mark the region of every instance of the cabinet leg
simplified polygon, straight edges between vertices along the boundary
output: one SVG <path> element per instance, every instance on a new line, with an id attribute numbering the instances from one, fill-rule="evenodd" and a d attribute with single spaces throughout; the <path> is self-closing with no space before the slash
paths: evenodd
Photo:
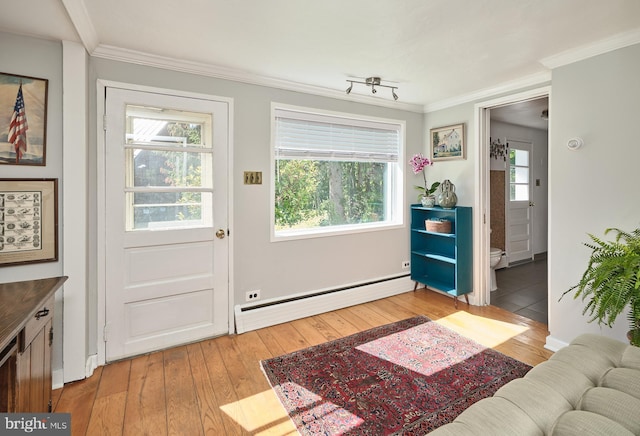
<path id="1" fill-rule="evenodd" d="M 469 299 L 467 294 L 464 295 L 467 305 L 469 306 Z"/>
<path id="2" fill-rule="evenodd" d="M 458 307 L 458 298 L 454 296 L 454 306 L 456 310 Z"/>
<path id="3" fill-rule="evenodd" d="M 419 284 L 420 283 L 416 281 L 414 287 L 414 293 L 417 289 Z"/>

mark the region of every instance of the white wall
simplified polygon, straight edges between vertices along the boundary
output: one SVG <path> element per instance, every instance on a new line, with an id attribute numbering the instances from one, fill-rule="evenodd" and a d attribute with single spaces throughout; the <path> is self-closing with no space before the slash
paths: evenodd
<path id="1" fill-rule="evenodd" d="M 500 138 L 501 143 L 505 144 L 510 139 L 531 142 L 533 147 L 531 167 L 533 183 L 532 200 L 535 204 L 532 217 L 532 249 L 534 254 L 542 253 L 547 251 L 548 193 L 548 132 L 543 130 L 529 128 L 491 120 L 491 138 Z M 504 161 L 501 157 L 499 160 L 491 159 L 491 170 L 505 170 L 506 166 Z M 535 184 L 536 178 L 540 180 L 540 187 Z"/>
<path id="2" fill-rule="evenodd" d="M 46 141 L 46 166 L 0 165 L 0 178 L 58 178 L 58 218 L 59 232 L 58 261 L 27 265 L 0 267 L 0 282 L 3 283 L 59 276 L 63 274 L 62 261 L 64 222 L 62 215 L 63 196 L 62 161 L 62 43 L 4 33 L 0 33 L 0 71 L 4 73 L 31 76 L 48 80 L 47 124 Z M 62 365 L 62 295 L 63 291 L 57 291 L 56 296 L 52 365 L 54 369 L 60 369 Z M 12 107 L 15 101 L 4 107 Z"/>
<path id="3" fill-rule="evenodd" d="M 423 126 L 422 114 L 373 106 L 277 89 L 182 73 L 95 58 L 90 58 L 90 108 L 95 107 L 95 83 L 97 79 L 194 92 L 233 98 L 234 104 L 233 185 L 232 202 L 234 221 L 231 225 L 231 238 L 234 248 L 234 268 L 233 275 L 235 304 L 243 304 L 246 291 L 260 289 L 262 299 L 282 298 L 292 294 L 345 285 L 409 272 L 401 268 L 402 261 L 409 259 L 409 225 L 398 229 L 294 241 L 270 242 L 270 131 L 271 127 L 270 112 L 271 101 L 334 111 L 375 116 L 406 121 L 406 164 L 402 167 L 409 175 L 408 183 L 414 182 L 408 163 L 408 157 L 421 150 Z M 90 125 L 90 167 L 91 191 L 95 192 L 96 165 L 95 144 L 95 113 L 91 113 Z M 242 174 L 247 170 L 263 172 L 263 185 L 244 185 Z M 416 201 L 414 189 L 406 189 L 405 220 L 408 224 L 408 204 Z M 97 300 L 94 289 L 89 302 L 91 314 L 96 311 Z M 96 232 L 96 216 L 90 216 L 91 234 Z M 95 272 L 95 251 L 90 254 L 91 270 Z"/>
<path id="4" fill-rule="evenodd" d="M 580 332 L 599 332 L 623 340 L 628 329 L 626 317 L 622 316 L 612 329 L 587 322 L 587 318 L 582 315 L 583 303 L 568 296 L 557 302 L 562 294 L 579 280 L 586 267 L 590 250 L 581 244 L 588 241 L 587 232 L 601 237 L 607 227 L 618 227 L 629 231 L 640 226 L 640 210 L 638 172 L 640 157 L 640 142 L 636 134 L 640 113 L 640 45 L 635 45 L 555 69 L 552 74 L 553 92 L 550 109 L 551 122 L 550 131 L 549 176 L 551 188 L 549 194 L 549 272 L 550 296 L 549 329 L 553 340 L 568 342 Z M 566 148 L 567 140 L 576 136 L 582 137 L 586 144 L 576 152 Z"/>
<path id="5" fill-rule="evenodd" d="M 473 104 L 469 103 L 425 114 L 425 129 L 423 135 L 423 153 L 430 158 L 430 129 L 451 125 L 465 123 L 464 139 L 466 146 L 466 158 L 462 159 L 436 162 L 426 170 L 429 183 L 448 179 L 455 185 L 459 206 L 474 206 L 475 198 L 475 188 L 477 176 L 475 170 L 476 151 L 474 144 L 474 121 Z"/>
<path id="6" fill-rule="evenodd" d="M 550 101 L 548 218 L 549 290 L 549 336 L 546 343 L 551 347 L 563 346 L 582 332 L 598 332 L 624 341 L 628 327 L 625 316 L 621 317 L 612 329 L 588 322 L 588 318 L 581 313 L 585 304 L 568 296 L 558 302 L 560 296 L 579 280 L 586 267 L 590 251 L 581 244 L 588 241 L 588 233 L 602 235 L 607 227 L 617 227 L 630 230 L 639 227 L 640 205 L 638 198 L 637 166 L 640 159 L 640 146 L 634 135 L 635 127 L 640 116 L 640 45 L 635 45 L 555 69 L 552 76 L 553 94 Z M 439 162 L 429 169 L 430 177 L 437 179 L 449 178 L 457 185 L 460 205 L 473 205 L 473 186 L 478 176 L 474 171 L 476 155 L 469 153 L 466 161 Z M 463 122 L 467 124 L 466 140 L 472 153 L 474 146 L 469 139 L 469 132 L 473 132 L 473 102 L 450 108 L 427 113 L 425 117 L 425 140 L 424 151 L 428 152 L 428 129 Z M 566 141 L 575 136 L 581 136 L 587 144 L 577 152 L 566 149 Z"/>

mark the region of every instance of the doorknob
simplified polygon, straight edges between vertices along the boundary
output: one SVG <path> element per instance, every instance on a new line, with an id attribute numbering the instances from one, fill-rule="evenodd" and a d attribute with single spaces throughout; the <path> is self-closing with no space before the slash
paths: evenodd
<path id="1" fill-rule="evenodd" d="M 218 239 L 224 239 L 226 233 L 225 230 L 221 229 L 218 229 L 215 234 Z"/>

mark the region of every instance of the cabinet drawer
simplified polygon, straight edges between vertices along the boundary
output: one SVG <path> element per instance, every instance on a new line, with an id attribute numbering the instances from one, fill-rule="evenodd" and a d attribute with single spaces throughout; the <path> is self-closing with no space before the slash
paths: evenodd
<path id="1" fill-rule="evenodd" d="M 21 333 L 20 352 L 23 352 L 25 348 L 29 346 L 29 345 L 37 335 L 47 324 L 53 318 L 53 312 L 55 297 L 51 296 L 36 312 L 32 318 L 27 323 Z"/>

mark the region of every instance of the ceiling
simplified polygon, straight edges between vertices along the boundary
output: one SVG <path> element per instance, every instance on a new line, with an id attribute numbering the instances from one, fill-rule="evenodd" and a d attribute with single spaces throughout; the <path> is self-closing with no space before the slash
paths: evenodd
<path id="1" fill-rule="evenodd" d="M 548 97 L 514 103 L 490 109 L 490 117 L 491 121 L 498 121 L 521 126 L 543 130 L 548 130 L 548 112 L 546 119 L 542 117 L 542 112 L 549 110 Z"/>
<path id="2" fill-rule="evenodd" d="M 640 42 L 640 0 L 630 0 L 307 0 L 46 0 L 1 0 L 0 31 L 51 39 L 81 42 L 91 55 L 172 68 L 227 78 L 419 111 L 428 111 L 506 89 L 510 85 L 522 87 L 547 82 L 550 78 L 550 68 L 609 50 Z M 368 86 L 355 84 L 351 95 L 345 93 L 348 79 L 363 80 L 371 76 L 380 76 L 384 85 L 397 86 L 398 101 L 394 103 L 389 89 L 381 88 L 374 97 Z"/>

